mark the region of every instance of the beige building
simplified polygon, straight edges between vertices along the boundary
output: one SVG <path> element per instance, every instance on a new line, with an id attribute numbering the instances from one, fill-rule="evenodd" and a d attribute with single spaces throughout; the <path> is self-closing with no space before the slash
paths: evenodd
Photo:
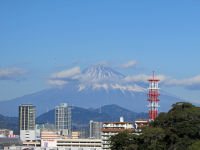
<path id="1" fill-rule="evenodd" d="M 101 147 L 101 140 L 99 139 L 58 139 L 57 142 L 57 146 L 59 149 L 63 147 L 64 148 L 68 150 L 99 150 L 103 149 Z"/>
<path id="2" fill-rule="evenodd" d="M 78 139 L 79 132 L 72 132 L 74 137 L 74 139 L 70 138 L 66 136 L 61 136 L 56 133 L 56 131 L 44 130 L 42 131 L 41 132 L 41 148 L 52 149 L 75 150 L 101 150 L 101 140 L 95 139 Z"/>
<path id="3" fill-rule="evenodd" d="M 41 132 L 41 147 L 56 147 L 58 137 L 59 138 L 61 137 L 55 132 L 57 131 L 44 130 L 42 131 Z"/>
<path id="4" fill-rule="evenodd" d="M 76 131 L 72 131 L 72 135 L 71 138 L 74 139 L 85 139 L 86 137 L 86 131 L 84 130 L 78 130 Z"/>

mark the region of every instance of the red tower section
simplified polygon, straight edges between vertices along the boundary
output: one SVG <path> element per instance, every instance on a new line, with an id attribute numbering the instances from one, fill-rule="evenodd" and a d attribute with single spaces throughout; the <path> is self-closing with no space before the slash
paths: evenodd
<path id="1" fill-rule="evenodd" d="M 158 105 L 158 101 L 160 101 L 158 97 L 159 97 L 160 94 L 159 93 L 158 82 L 161 80 L 157 79 L 154 79 L 154 72 L 156 71 L 153 71 L 153 79 L 148 79 L 149 83 L 149 89 L 148 87 L 149 92 L 148 95 L 147 93 L 148 97 L 147 101 L 149 101 L 149 106 L 148 104 L 149 110 L 149 119 L 150 121 L 157 117 L 158 115 L 158 109 L 160 106 Z"/>

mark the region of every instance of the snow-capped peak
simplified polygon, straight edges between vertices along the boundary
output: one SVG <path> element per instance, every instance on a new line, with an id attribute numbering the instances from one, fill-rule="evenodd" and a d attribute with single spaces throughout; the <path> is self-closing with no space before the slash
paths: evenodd
<path id="1" fill-rule="evenodd" d="M 85 89 L 90 88 L 94 90 L 102 89 L 109 90 L 111 89 L 114 90 L 118 89 L 123 92 L 127 91 L 132 92 L 144 92 L 145 90 L 145 89 L 135 84 L 130 84 L 124 81 L 125 76 L 122 74 L 117 72 L 107 65 L 105 64 L 94 64 L 96 65 L 92 65 L 82 73 L 82 77 L 80 81 L 81 81 L 79 85 L 79 91 L 81 91 Z"/>
<path id="2" fill-rule="evenodd" d="M 83 72 L 83 79 L 88 79 L 93 82 L 108 81 L 117 81 L 122 80 L 125 76 L 120 73 L 119 73 L 115 71 L 107 65 L 105 64 L 94 64 L 96 65 L 92 65 L 87 69 Z"/>

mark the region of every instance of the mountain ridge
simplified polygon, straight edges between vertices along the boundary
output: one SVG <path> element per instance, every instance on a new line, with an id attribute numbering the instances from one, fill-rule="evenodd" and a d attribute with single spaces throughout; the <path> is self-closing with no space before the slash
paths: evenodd
<path id="1" fill-rule="evenodd" d="M 125 76 L 117 72 L 111 68 L 105 65 L 100 64 L 95 66 L 90 67 L 85 71 L 74 79 L 65 78 L 61 77 L 63 81 L 67 81 L 67 84 L 59 88 L 55 87 L 30 94 L 10 100 L 0 102 L 0 114 L 11 116 L 16 116 L 18 111 L 18 106 L 22 104 L 30 103 L 36 106 L 36 116 L 46 112 L 46 110 L 50 110 L 54 108 L 61 103 L 65 102 L 69 105 L 73 105 L 79 107 L 88 108 L 92 107 L 97 108 L 103 105 L 116 104 L 130 110 L 137 112 L 141 112 L 148 111 L 147 104 L 149 103 L 146 101 L 147 97 L 147 89 L 136 83 L 128 83 L 123 81 Z M 163 93 L 160 98 L 161 111 L 168 111 L 173 103 L 183 100 L 179 98 Z M 87 77 L 83 79 L 83 76 L 87 76 Z M 89 73 L 84 73 L 88 71 Z M 98 77 L 98 79 L 95 78 Z"/>
<path id="2" fill-rule="evenodd" d="M 90 119 L 91 120 L 99 122 L 110 121 L 119 121 L 119 119 L 122 115 L 123 116 L 125 121 L 135 122 L 134 121 L 134 119 L 138 118 L 143 119 L 147 119 L 148 117 L 148 113 L 137 113 L 130 110 L 126 109 L 114 104 L 110 104 L 112 105 L 106 105 L 96 109 L 90 109 L 92 108 L 86 109 L 80 107 L 72 106 L 72 125 L 73 129 L 87 129 L 89 124 Z M 53 109 L 41 115 L 36 118 L 36 123 L 49 123 L 54 124 L 55 118 L 55 109 Z M 103 111 L 98 111 L 101 109 Z"/>
<path id="3" fill-rule="evenodd" d="M 72 129 L 75 130 L 88 129 L 89 127 L 89 121 L 91 120 L 100 122 L 107 121 L 119 121 L 120 116 L 123 116 L 125 121 L 128 121 L 133 122 L 135 118 L 138 118 L 143 119 L 148 118 L 148 113 L 137 113 L 114 104 L 110 105 L 106 105 L 96 109 L 92 108 L 87 109 L 79 107 L 73 106 L 68 106 L 72 108 Z M 10 117 L 4 116 L 0 114 L 0 128 L 5 128 L 13 130 L 15 134 L 19 134 L 18 127 L 19 126 L 18 121 L 18 117 Z M 51 124 L 55 124 L 55 109 L 53 109 L 46 112 L 37 117 L 36 118 L 36 124 L 41 124 L 46 123 Z M 101 108 L 102 112 L 99 111 Z"/>

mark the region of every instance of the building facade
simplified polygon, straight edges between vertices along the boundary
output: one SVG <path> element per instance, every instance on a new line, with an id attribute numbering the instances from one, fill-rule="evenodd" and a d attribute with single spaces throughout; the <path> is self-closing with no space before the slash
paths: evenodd
<path id="1" fill-rule="evenodd" d="M 99 139 L 77 139 L 79 138 L 73 139 L 63 136 L 57 134 L 56 131 L 44 130 L 42 131 L 41 132 L 41 148 L 49 149 L 62 150 L 101 150 L 101 140 Z"/>
<path id="2" fill-rule="evenodd" d="M 102 150 L 101 145 L 101 140 L 99 139 L 58 139 L 57 141 L 57 145 L 58 149 L 61 149 L 62 148 L 66 150 Z"/>
<path id="3" fill-rule="evenodd" d="M 72 131 L 72 134 L 71 139 L 85 139 L 89 136 L 87 136 L 87 131 L 85 130 L 75 130 L 77 131 Z"/>
<path id="4" fill-rule="evenodd" d="M 135 125 L 136 133 L 138 133 L 139 134 L 142 130 L 142 128 L 147 126 L 149 122 L 148 119 L 135 119 Z"/>
<path id="5" fill-rule="evenodd" d="M 90 138 L 97 139 L 101 139 L 101 134 L 102 122 L 94 122 L 92 119 L 90 122 Z"/>
<path id="6" fill-rule="evenodd" d="M 24 104 L 20 106 L 19 107 L 19 125 L 20 135 L 20 139 L 23 141 L 34 141 L 35 139 L 35 106 L 34 106 L 30 104 Z"/>
<path id="7" fill-rule="evenodd" d="M 122 117 L 121 119 L 120 117 L 120 122 L 103 122 L 103 128 L 101 129 L 101 133 L 102 139 L 101 137 L 102 143 L 102 149 L 105 150 L 110 150 L 109 139 L 111 136 L 115 135 L 120 132 L 127 130 L 131 131 L 129 132 L 134 132 L 133 122 L 124 122 Z"/>
<path id="8" fill-rule="evenodd" d="M 57 131 L 46 130 L 42 130 L 41 133 L 41 147 L 56 147 L 57 139 L 61 138 L 60 137 L 56 132 Z"/>
<path id="9" fill-rule="evenodd" d="M 56 106 L 55 111 L 55 127 L 58 132 L 62 135 L 71 135 L 71 108 L 66 105 L 68 104 L 64 103 L 61 103 L 60 106 Z"/>

